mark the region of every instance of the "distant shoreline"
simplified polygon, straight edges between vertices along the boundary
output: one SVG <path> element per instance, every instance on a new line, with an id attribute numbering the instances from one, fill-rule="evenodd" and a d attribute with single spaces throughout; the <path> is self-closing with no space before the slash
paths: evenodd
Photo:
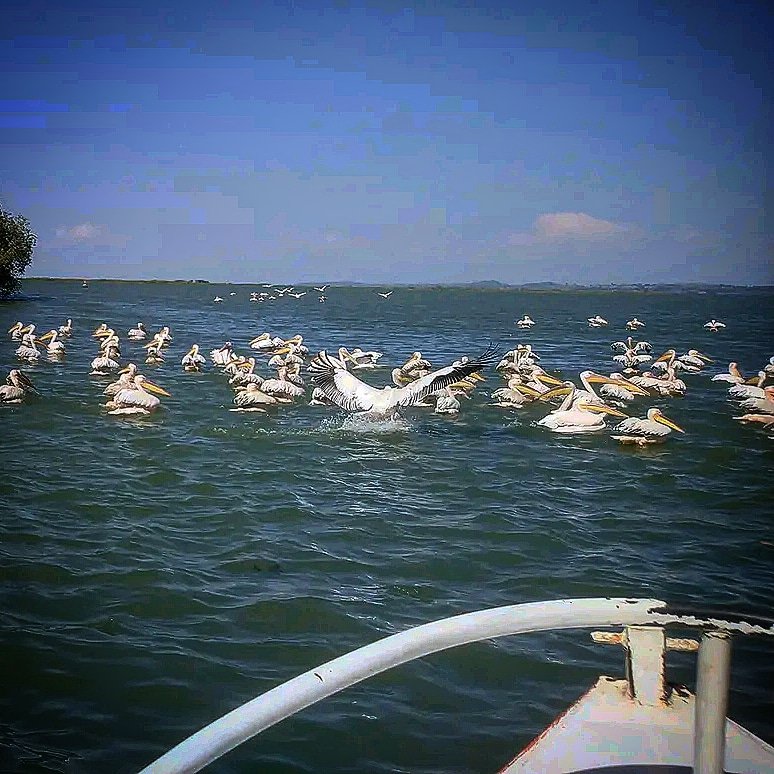
<path id="1" fill-rule="evenodd" d="M 649 291 L 688 290 L 707 291 L 730 290 L 774 290 L 774 285 L 747 285 L 695 283 L 681 283 L 583 284 L 568 283 L 538 282 L 519 284 L 510 284 L 497 281 L 485 281 L 461 283 L 388 283 L 303 281 L 295 283 L 300 287 L 326 285 L 330 287 L 350 287 L 379 288 L 384 287 L 407 288 L 464 288 L 489 290 L 564 291 L 596 290 L 613 291 Z M 26 277 L 23 281 L 51 281 L 81 283 L 85 281 L 89 283 L 108 282 L 156 284 L 177 284 L 227 286 L 259 286 L 270 285 L 275 288 L 288 283 L 269 283 L 265 281 L 245 282 L 222 282 L 199 279 L 125 279 L 78 277 Z"/>

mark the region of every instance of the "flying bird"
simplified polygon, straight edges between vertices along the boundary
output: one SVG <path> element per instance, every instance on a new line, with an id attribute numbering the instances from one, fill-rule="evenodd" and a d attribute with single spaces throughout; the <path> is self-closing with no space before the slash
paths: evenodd
<path id="1" fill-rule="evenodd" d="M 438 393 L 467 376 L 477 372 L 490 365 L 496 357 L 497 349 L 491 346 L 475 359 L 462 358 L 450 365 L 420 377 L 404 387 L 386 386 L 380 389 L 369 385 L 354 376 L 338 358 L 329 355 L 323 350 L 311 362 L 308 369 L 312 374 L 312 381 L 330 401 L 346 411 L 364 413 L 377 417 L 390 417 L 398 410 L 415 405 L 430 395 Z"/>
<path id="2" fill-rule="evenodd" d="M 387 298 L 392 295 L 392 293 L 395 291 L 390 291 L 383 293 L 379 292 L 376 294 L 383 298 Z"/>

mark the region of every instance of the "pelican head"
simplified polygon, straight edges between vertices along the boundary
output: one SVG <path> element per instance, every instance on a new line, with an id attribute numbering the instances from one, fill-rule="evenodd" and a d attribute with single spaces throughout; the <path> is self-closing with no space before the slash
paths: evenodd
<path id="1" fill-rule="evenodd" d="M 547 401 L 559 396 L 563 396 L 575 390 L 575 385 L 570 381 L 564 381 L 558 386 L 540 395 L 540 401 Z"/>
<path id="2" fill-rule="evenodd" d="M 22 389 L 28 391 L 38 394 L 31 379 L 19 369 L 12 369 L 7 378 L 7 382 L 12 385 Z"/>
<path id="3" fill-rule="evenodd" d="M 665 352 L 658 358 L 653 362 L 666 362 L 674 359 L 676 355 L 676 351 L 674 349 L 670 349 Z"/>
<path id="4" fill-rule="evenodd" d="M 647 417 L 649 420 L 657 422 L 671 429 L 684 434 L 685 431 L 668 418 L 657 408 L 650 408 L 647 413 Z"/>
<path id="5" fill-rule="evenodd" d="M 694 349 L 690 349 L 687 354 L 693 357 L 695 357 L 708 363 L 713 363 L 714 361 L 707 356 L 700 352 Z"/>
<path id="6" fill-rule="evenodd" d="M 625 414 L 617 409 L 607 406 L 583 402 L 578 404 L 578 408 L 584 411 L 595 413 L 607 414 L 618 417 L 625 418 L 629 416 Z"/>

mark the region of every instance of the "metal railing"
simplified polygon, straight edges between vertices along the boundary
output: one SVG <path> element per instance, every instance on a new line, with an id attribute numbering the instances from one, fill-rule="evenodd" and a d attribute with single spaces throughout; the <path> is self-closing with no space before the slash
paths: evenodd
<path id="1" fill-rule="evenodd" d="M 725 715 L 730 647 L 728 635 L 733 633 L 774 635 L 774 623 L 739 618 L 728 620 L 713 616 L 703 617 L 671 609 L 667 603 L 653 599 L 592 598 L 539 602 L 507 606 L 455 616 L 419 626 L 385 638 L 339 657 L 306 672 L 242 705 L 195 733 L 142 770 L 141 774 L 187 774 L 198 771 L 242 743 L 284 719 L 321 700 L 361 681 L 409 661 L 464 644 L 511 635 L 552 630 L 581 629 L 604 626 L 681 625 L 711 630 L 704 636 L 699 658 L 696 735 L 700 739 L 702 750 L 696 757 L 694 770 L 700 774 L 722 772 Z"/>

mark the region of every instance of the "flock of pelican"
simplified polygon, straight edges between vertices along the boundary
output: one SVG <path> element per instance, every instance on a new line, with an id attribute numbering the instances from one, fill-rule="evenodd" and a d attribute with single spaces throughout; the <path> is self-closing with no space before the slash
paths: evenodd
<path id="1" fill-rule="evenodd" d="M 264 290 L 257 292 L 250 292 L 249 301 L 253 303 L 262 303 L 276 300 L 285 297 L 299 299 L 306 295 L 309 291 L 305 290 L 297 291 L 294 286 L 279 287 L 269 283 L 267 283 L 262 286 Z M 318 301 L 323 304 L 327 299 L 325 292 L 330 285 L 326 284 L 321 286 L 313 286 L 312 290 L 318 293 Z M 390 297 L 394 290 L 375 293 L 382 298 L 386 299 Z M 213 303 L 223 303 L 225 299 L 217 294 L 213 299 Z M 237 292 L 231 292 L 229 296 L 235 296 Z"/>
<path id="2" fill-rule="evenodd" d="M 491 391 L 491 405 L 503 409 L 523 409 L 530 404 L 550 409 L 534 423 L 555 433 L 576 434 L 603 431 L 613 419 L 612 438 L 622 443 L 642 445 L 663 442 L 671 433 L 685 431 L 658 408 L 649 407 L 642 418 L 626 414 L 627 407 L 640 398 L 682 396 L 688 390 L 682 375 L 700 373 L 713 360 L 693 348 L 680 355 L 672 347 L 654 359 L 650 343 L 629 338 L 611 343 L 612 359 L 617 369 L 606 375 L 585 369 L 575 381 L 561 379 L 540 365 L 541 357 L 528 343 L 498 356 L 497 348 L 491 346 L 474 358 L 463 357 L 437 369 L 418 351 L 391 371 L 391 383 L 378 388 L 360 378 L 356 373 L 382 367 L 382 352 L 340 346 L 335 354 L 324 350 L 311 356 L 300 333 L 287 338 L 264 332 L 248 341 L 249 353 L 237 354 L 230 340 L 209 352 L 209 361 L 225 375 L 233 392 L 233 411 L 265 412 L 270 408 L 304 399 L 311 386 L 310 405 L 327 405 L 376 418 L 390 417 L 408 407 L 429 407 L 439 414 L 459 414 L 462 398 L 468 399 L 486 378 L 482 373 L 492 365 L 506 385 Z M 105 322 L 91 333 L 98 343 L 89 375 L 112 380 L 103 390 L 106 411 L 112 415 L 150 414 L 162 406 L 159 397 L 171 397 L 168 392 L 140 372 L 135 361 L 122 366 L 120 335 Z M 767 426 L 774 425 L 774 386 L 766 386 L 774 377 L 774 357 L 752 379 L 744 378 L 737 363 L 730 363 L 728 373 L 715 375 L 713 381 L 730 381 L 729 399 L 739 401 L 746 413 L 734 418 Z M 35 325 L 14 324 L 8 331 L 12 340 L 20 342 L 15 354 L 23 363 L 36 363 L 44 352 L 52 361 L 64 358 L 67 341 L 73 332 L 72 319 L 37 338 Z M 164 366 L 173 337 L 167 325 L 151 335 L 141 320 L 125 334 L 149 367 Z M 28 374 L 14 368 L 0 390 L 0 403 L 19 403 L 36 390 Z M 208 366 L 208 359 L 194 342 L 179 362 L 185 372 L 200 372 Z M 535 323 L 527 314 L 515 324 L 520 328 L 531 328 Z M 646 326 L 635 317 L 625 325 L 630 332 Z M 587 320 L 595 328 L 609 324 L 598 315 Z M 259 372 L 263 362 L 269 374 Z M 292 286 L 281 291 L 293 293 Z"/>

